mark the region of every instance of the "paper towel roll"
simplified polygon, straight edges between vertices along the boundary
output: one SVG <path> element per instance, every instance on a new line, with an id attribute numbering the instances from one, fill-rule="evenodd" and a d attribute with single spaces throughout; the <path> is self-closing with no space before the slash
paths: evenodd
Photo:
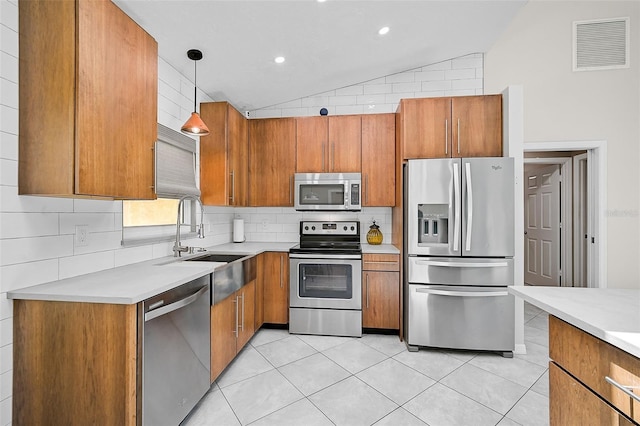
<path id="1" fill-rule="evenodd" d="M 242 219 L 234 219 L 233 222 L 233 241 L 237 243 L 238 242 L 244 242 L 245 240 L 244 229 L 244 220 Z"/>

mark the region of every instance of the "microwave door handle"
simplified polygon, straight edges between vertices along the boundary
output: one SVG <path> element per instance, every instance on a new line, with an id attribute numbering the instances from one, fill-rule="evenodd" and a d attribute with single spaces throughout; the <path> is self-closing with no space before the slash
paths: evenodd
<path id="1" fill-rule="evenodd" d="M 453 209 L 454 213 L 453 252 L 457 252 L 459 250 L 460 232 L 460 228 L 461 224 L 460 217 L 461 206 L 460 201 L 460 174 L 458 166 L 458 162 L 453 162 L 453 181 L 454 203 Z"/>
<path id="2" fill-rule="evenodd" d="M 471 169 L 471 165 L 468 161 L 466 164 L 465 162 L 466 174 L 467 196 L 467 218 L 466 241 L 466 251 L 471 251 L 471 240 L 473 221 L 473 193 L 472 186 Z"/>

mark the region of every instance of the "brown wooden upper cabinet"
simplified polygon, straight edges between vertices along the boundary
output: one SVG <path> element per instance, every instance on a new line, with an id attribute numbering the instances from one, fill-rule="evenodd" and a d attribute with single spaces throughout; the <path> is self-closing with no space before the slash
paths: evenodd
<path id="1" fill-rule="evenodd" d="M 231 105 L 227 102 L 210 102 L 200 104 L 201 117 L 210 129 L 210 134 L 200 138 L 200 153 L 201 197 L 204 204 L 209 205 L 248 206 L 248 126 L 246 118 Z"/>
<path id="2" fill-rule="evenodd" d="M 400 117 L 400 136 L 404 159 L 421 158 L 478 157 L 502 156 L 502 95 L 485 95 L 483 96 L 471 96 L 405 99 L 401 100 L 398 110 Z"/>
<path id="3" fill-rule="evenodd" d="M 361 172 L 361 137 L 362 127 L 360 115 L 346 115 L 344 116 L 332 116 L 302 117 L 296 118 L 296 141 L 297 145 L 296 166 L 296 171 L 300 173 L 312 173 L 331 172 L 338 173 Z"/>
<path id="4" fill-rule="evenodd" d="M 293 180 L 295 171 L 296 151 L 296 123 L 295 118 L 274 118 L 270 119 L 257 119 L 249 120 L 249 206 L 294 206 Z"/>
<path id="5" fill-rule="evenodd" d="M 111 1 L 66 0 L 60 1 L 33 0 L 19 2 L 20 54 L 19 77 L 19 194 L 59 196 L 91 196 L 128 199 L 155 199 L 153 146 L 157 138 L 157 42 Z"/>
<path id="6" fill-rule="evenodd" d="M 395 114 L 371 114 L 362 116 L 362 194 L 363 206 L 394 206 L 395 200 Z"/>

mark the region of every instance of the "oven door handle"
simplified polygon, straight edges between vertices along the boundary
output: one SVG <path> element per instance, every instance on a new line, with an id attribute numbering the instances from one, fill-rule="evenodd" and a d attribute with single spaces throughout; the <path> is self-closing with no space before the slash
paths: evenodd
<path id="1" fill-rule="evenodd" d="M 332 259 L 341 260 L 345 259 L 350 260 L 362 260 L 362 255 L 356 254 L 352 255 L 344 254 L 312 254 L 292 253 L 289 254 L 290 259 L 326 259 L 330 260 Z"/>

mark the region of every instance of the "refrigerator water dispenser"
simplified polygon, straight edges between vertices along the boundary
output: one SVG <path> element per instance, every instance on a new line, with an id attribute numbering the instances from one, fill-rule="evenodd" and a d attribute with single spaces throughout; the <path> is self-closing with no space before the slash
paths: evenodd
<path id="1" fill-rule="evenodd" d="M 444 204 L 418 204 L 418 245 L 444 244 L 448 244 L 448 205 Z"/>

